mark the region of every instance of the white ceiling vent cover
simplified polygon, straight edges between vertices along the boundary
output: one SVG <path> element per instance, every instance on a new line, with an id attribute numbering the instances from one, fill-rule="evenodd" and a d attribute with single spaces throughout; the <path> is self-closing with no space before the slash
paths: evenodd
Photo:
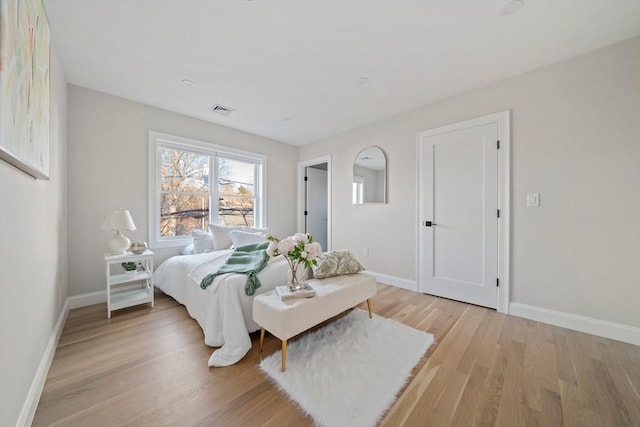
<path id="1" fill-rule="evenodd" d="M 236 111 L 234 109 L 224 106 L 220 104 L 214 104 L 208 109 L 213 112 L 224 116 L 229 116 L 232 112 Z"/>

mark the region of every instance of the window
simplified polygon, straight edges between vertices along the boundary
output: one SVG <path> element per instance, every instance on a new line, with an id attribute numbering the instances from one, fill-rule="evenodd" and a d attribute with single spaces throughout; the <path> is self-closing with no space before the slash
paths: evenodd
<path id="1" fill-rule="evenodd" d="M 229 148 L 150 131 L 149 136 L 149 202 L 150 222 L 149 238 L 151 247 L 165 247 L 185 245 L 189 240 L 193 229 L 207 230 L 210 223 L 231 226 L 254 226 L 261 227 L 265 226 L 264 211 L 263 173 L 266 161 L 264 156 L 240 151 Z"/>

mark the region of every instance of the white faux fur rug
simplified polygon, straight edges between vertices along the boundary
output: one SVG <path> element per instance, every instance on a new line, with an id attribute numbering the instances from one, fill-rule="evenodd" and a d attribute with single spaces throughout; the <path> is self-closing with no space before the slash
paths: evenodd
<path id="1" fill-rule="evenodd" d="M 433 342 L 433 335 L 412 328 L 395 321 L 374 315 L 370 320 L 367 311 L 356 309 L 347 315 L 318 330 L 292 341 L 288 346 L 285 373 L 281 372 L 281 351 L 277 352 L 262 360 L 260 366 L 283 391 L 314 419 L 316 424 L 327 427 L 344 427 L 374 426 L 395 401 L 396 396 L 407 380 L 413 368 L 424 355 Z"/>

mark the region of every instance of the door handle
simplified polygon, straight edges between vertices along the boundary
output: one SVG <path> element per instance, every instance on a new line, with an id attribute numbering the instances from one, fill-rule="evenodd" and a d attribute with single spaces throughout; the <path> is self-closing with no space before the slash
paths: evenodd
<path id="1" fill-rule="evenodd" d="M 423 226 L 430 227 L 438 225 L 430 221 L 425 221 Z"/>

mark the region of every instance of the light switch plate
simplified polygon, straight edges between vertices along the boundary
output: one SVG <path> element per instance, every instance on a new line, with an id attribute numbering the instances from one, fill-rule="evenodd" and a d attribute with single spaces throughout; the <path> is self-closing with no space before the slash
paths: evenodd
<path id="1" fill-rule="evenodd" d="M 526 206 L 529 207 L 539 207 L 540 205 L 540 197 L 539 193 L 530 193 L 528 194 L 527 195 L 526 202 Z"/>

